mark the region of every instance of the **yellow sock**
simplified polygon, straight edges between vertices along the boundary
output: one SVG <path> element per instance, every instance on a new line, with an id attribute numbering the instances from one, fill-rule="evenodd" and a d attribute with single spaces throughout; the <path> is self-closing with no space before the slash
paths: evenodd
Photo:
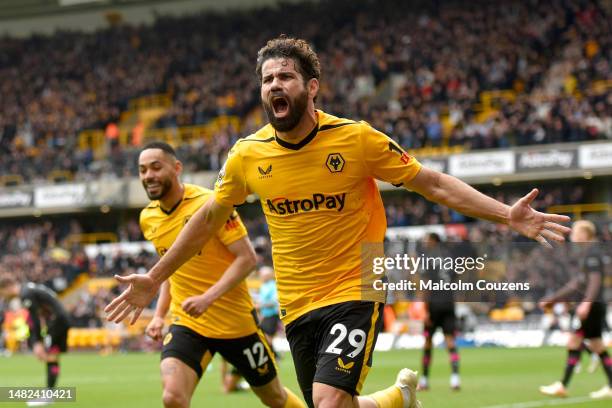
<path id="1" fill-rule="evenodd" d="M 287 394 L 287 399 L 283 408 L 307 408 L 307 407 L 298 396 L 294 394 L 291 390 L 286 387 L 284 387 L 285 390 Z"/>
<path id="2" fill-rule="evenodd" d="M 372 399 L 376 402 L 378 408 L 403 408 L 403 400 L 402 393 L 399 388 L 395 386 L 392 386 L 384 390 L 376 392 L 366 396 Z"/>

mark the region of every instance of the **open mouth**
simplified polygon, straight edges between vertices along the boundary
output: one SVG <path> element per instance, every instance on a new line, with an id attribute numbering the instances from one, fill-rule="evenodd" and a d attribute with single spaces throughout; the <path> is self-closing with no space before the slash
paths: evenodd
<path id="1" fill-rule="evenodd" d="M 289 111 L 289 103 L 287 99 L 283 96 L 277 96 L 272 98 L 271 104 L 274 111 L 275 116 L 279 117 L 283 117 L 287 115 Z"/>

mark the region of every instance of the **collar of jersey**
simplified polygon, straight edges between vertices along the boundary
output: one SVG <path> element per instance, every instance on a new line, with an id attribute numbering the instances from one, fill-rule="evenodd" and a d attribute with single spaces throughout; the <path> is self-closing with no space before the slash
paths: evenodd
<path id="1" fill-rule="evenodd" d="M 172 207 L 168 210 L 164 210 L 161 205 L 161 201 L 158 201 L 159 208 L 165 215 L 169 215 L 173 213 L 180 205 L 185 199 L 189 199 L 192 192 L 191 186 L 185 183 L 183 183 L 183 195 L 179 201 Z"/>
<path id="2" fill-rule="evenodd" d="M 293 150 L 298 150 L 305 146 L 314 139 L 318 132 L 319 128 L 319 122 L 316 125 L 308 135 L 298 143 L 291 143 L 283 140 L 279 138 L 275 129 L 274 133 L 276 142 L 283 147 Z"/>
<path id="3" fill-rule="evenodd" d="M 184 198 L 183 196 L 173 207 L 168 210 L 167 211 L 162 208 L 161 203 L 159 203 L 159 208 L 164 214 L 169 215 L 173 213 L 179 206 L 182 202 L 183 202 Z"/>
<path id="4" fill-rule="evenodd" d="M 170 209 L 166 211 L 162 208 L 159 199 L 153 202 L 146 208 L 157 208 L 166 215 L 170 215 L 178 208 L 180 204 L 186 201 L 202 196 L 204 193 L 195 189 L 193 185 L 187 183 L 183 183 L 184 189 L 184 193 L 182 198 Z"/>

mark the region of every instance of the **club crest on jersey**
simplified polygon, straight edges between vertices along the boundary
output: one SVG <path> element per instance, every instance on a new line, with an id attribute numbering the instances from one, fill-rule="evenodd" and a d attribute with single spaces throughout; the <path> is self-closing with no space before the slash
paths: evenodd
<path id="1" fill-rule="evenodd" d="M 267 178 L 271 178 L 272 176 L 271 171 L 272 173 L 272 164 L 269 164 L 265 169 L 259 166 L 258 167 L 258 171 L 260 175 L 259 178 L 262 179 Z"/>
<path id="2" fill-rule="evenodd" d="M 329 154 L 326 161 L 326 165 L 330 172 L 333 173 L 338 173 L 342 171 L 345 165 L 345 160 L 340 153 L 332 153 L 330 154 Z"/>
<path id="3" fill-rule="evenodd" d="M 319 193 L 315 193 L 309 198 L 293 200 L 288 198 L 280 197 L 266 200 L 267 206 L 270 213 L 274 213 L 279 215 L 294 214 L 305 212 L 316 211 L 322 209 L 335 210 L 339 212 L 344 209 L 345 203 L 346 193 L 329 195 Z"/>

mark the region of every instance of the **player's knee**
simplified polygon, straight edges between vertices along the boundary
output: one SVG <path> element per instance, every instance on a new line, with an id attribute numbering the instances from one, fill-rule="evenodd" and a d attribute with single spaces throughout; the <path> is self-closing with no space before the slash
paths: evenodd
<path id="1" fill-rule="evenodd" d="M 346 392 L 342 390 L 330 387 L 327 387 L 324 391 L 320 391 L 315 389 L 313 396 L 314 404 L 316 408 L 331 408 L 348 407 L 352 406 L 352 396 Z"/>
<path id="2" fill-rule="evenodd" d="M 171 389 L 164 389 L 163 394 L 163 403 L 165 408 L 189 408 L 189 400 L 186 396 L 181 393 Z"/>

